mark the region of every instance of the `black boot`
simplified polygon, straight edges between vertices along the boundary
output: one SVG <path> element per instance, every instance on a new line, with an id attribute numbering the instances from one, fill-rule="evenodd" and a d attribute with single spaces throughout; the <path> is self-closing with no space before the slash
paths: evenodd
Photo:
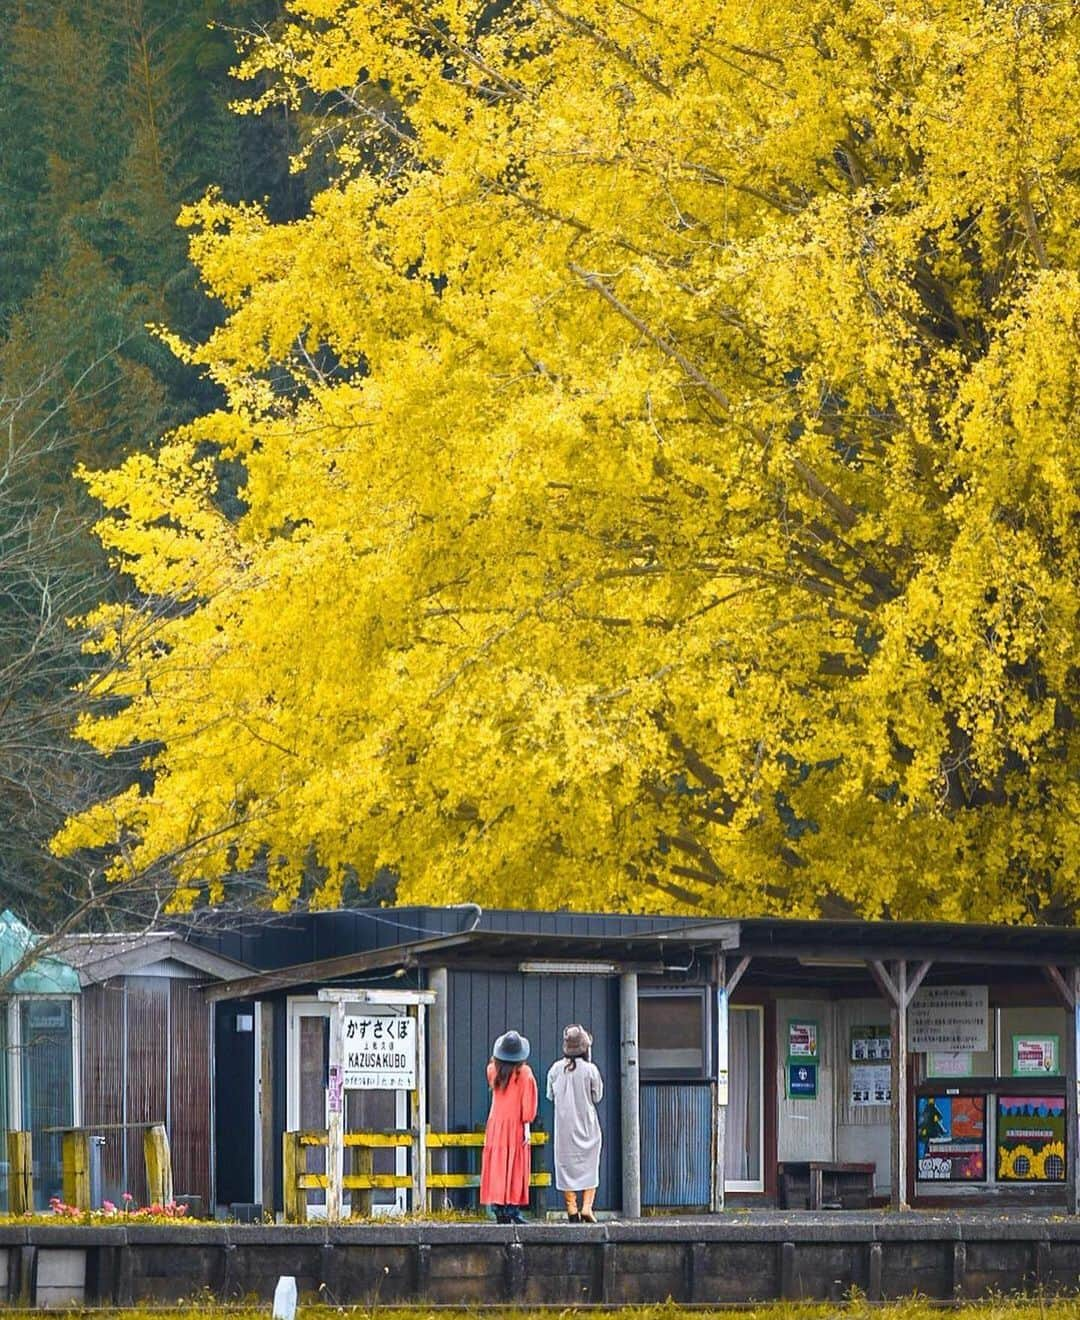
<path id="1" fill-rule="evenodd" d="M 525 1224 L 526 1220 L 520 1207 L 515 1205 L 506 1207 L 508 1216 L 506 1222 L 514 1224 Z"/>
<path id="2" fill-rule="evenodd" d="M 508 1207 L 500 1205 L 495 1205 L 492 1207 L 496 1222 L 500 1224 L 505 1224 L 509 1222 L 508 1211 Z"/>
<path id="3" fill-rule="evenodd" d="M 567 1218 L 569 1223 L 581 1223 L 581 1214 L 576 1212 L 574 1213 L 568 1213 Z"/>

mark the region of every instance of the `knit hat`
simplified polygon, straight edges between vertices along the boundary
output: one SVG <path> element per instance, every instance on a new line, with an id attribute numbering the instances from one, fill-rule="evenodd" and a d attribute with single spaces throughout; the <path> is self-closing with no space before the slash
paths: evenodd
<path id="1" fill-rule="evenodd" d="M 493 1055 L 496 1060 L 512 1063 L 523 1063 L 530 1055 L 530 1044 L 528 1039 L 517 1032 L 511 1030 L 499 1036 L 494 1043 Z"/>
<path id="2" fill-rule="evenodd" d="M 588 1032 L 580 1025 L 570 1025 L 565 1028 L 563 1034 L 563 1054 L 569 1058 L 586 1056 L 592 1044 L 592 1039 Z"/>

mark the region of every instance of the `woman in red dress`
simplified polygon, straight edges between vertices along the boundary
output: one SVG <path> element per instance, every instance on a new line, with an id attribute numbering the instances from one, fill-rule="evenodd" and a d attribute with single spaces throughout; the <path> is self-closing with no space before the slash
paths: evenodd
<path id="1" fill-rule="evenodd" d="M 492 1092 L 492 1103 L 486 1127 L 482 1160 L 480 1202 L 492 1207 L 498 1223 L 525 1223 L 520 1207 L 528 1203 L 531 1166 L 530 1126 L 537 1114 L 538 1092 L 536 1080 L 526 1061 L 530 1051 L 529 1040 L 512 1030 L 495 1040 L 492 1057 L 487 1066 L 487 1079 Z"/>

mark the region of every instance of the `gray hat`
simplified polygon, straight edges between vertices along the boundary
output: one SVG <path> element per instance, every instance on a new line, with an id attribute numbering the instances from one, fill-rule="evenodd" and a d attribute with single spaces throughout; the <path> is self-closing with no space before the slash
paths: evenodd
<path id="1" fill-rule="evenodd" d="M 493 1055 L 496 1060 L 513 1063 L 523 1063 L 530 1055 L 530 1044 L 528 1039 L 515 1031 L 511 1030 L 498 1037 L 494 1043 Z"/>
<path id="2" fill-rule="evenodd" d="M 565 1028 L 563 1034 L 563 1052 L 566 1057 L 583 1057 L 587 1055 L 592 1043 L 591 1035 L 580 1025 L 570 1025 Z"/>

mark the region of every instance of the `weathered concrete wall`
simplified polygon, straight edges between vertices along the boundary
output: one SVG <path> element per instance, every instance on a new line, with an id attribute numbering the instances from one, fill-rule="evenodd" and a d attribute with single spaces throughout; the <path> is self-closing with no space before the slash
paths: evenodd
<path id="1" fill-rule="evenodd" d="M 765 1213 L 706 1219 L 603 1224 L 595 1227 L 537 1223 L 521 1227 L 474 1224 L 278 1227 L 230 1225 L 142 1226 L 79 1229 L 68 1225 L 0 1228 L 0 1271 L 9 1301 L 48 1306 L 87 1303 L 169 1302 L 209 1293 L 223 1299 L 271 1297 L 279 1274 L 295 1274 L 301 1294 L 340 1304 L 515 1302 L 564 1306 L 584 1302 L 635 1303 L 663 1301 L 738 1302 L 784 1298 L 839 1299 L 856 1287 L 873 1300 L 920 1293 L 939 1300 L 1021 1292 L 1080 1293 L 1080 1222 L 1043 1216 L 830 1214 L 789 1216 Z"/>

